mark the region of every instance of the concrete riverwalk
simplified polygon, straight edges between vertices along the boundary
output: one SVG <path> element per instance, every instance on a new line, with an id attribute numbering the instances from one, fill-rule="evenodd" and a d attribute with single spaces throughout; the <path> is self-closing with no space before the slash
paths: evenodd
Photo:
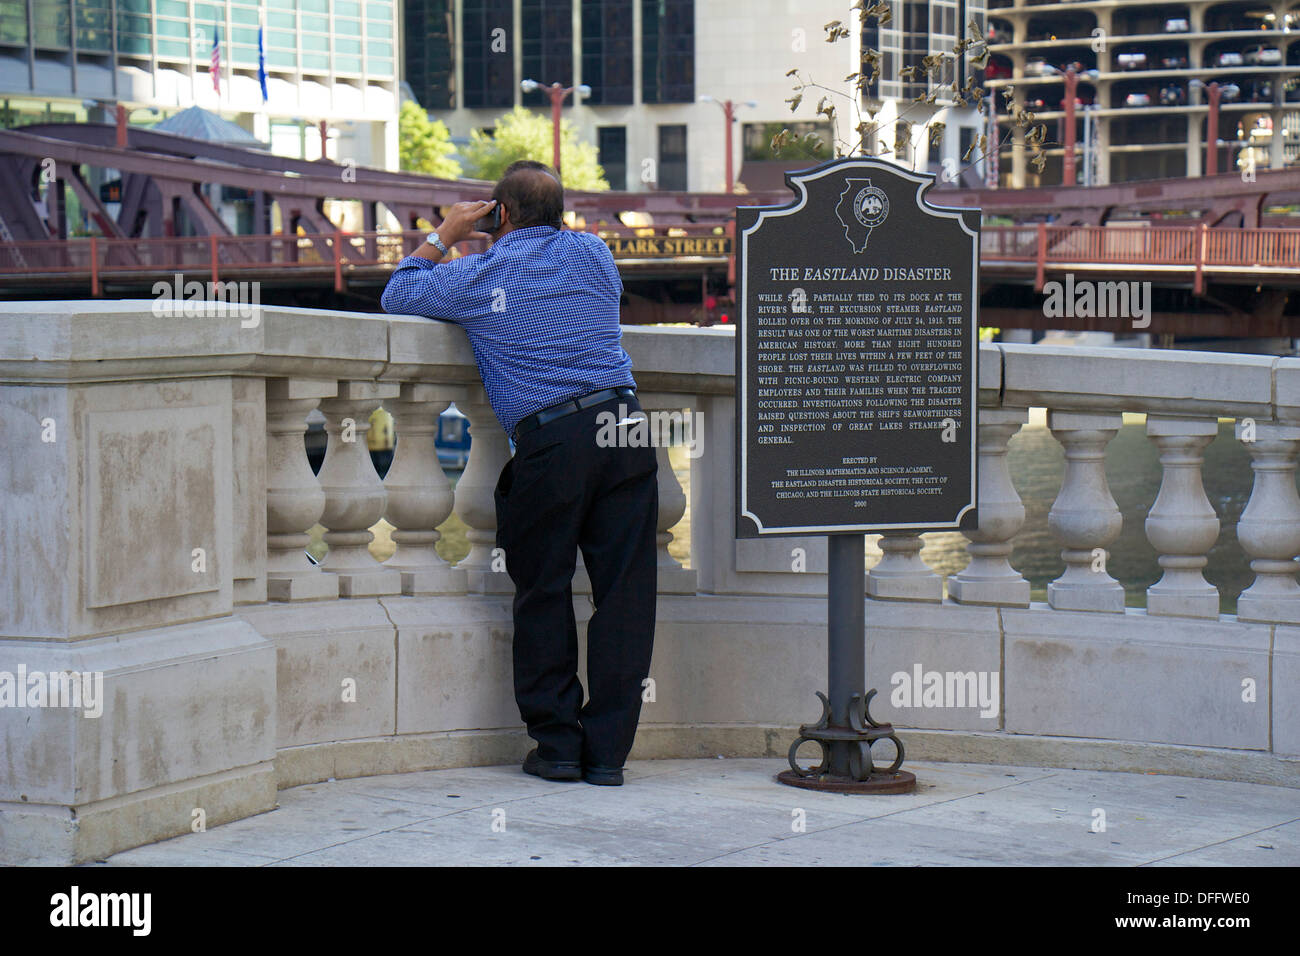
<path id="1" fill-rule="evenodd" d="M 117 854 L 92 866 L 442 866 L 449 865 L 962 866 L 966 865 L 1165 866 L 1300 866 L 1300 789 L 1150 774 L 909 761 L 919 783 L 914 794 L 889 796 L 830 795 L 789 788 L 773 781 L 785 762 L 768 758 L 632 761 L 622 789 L 550 782 L 522 774 L 517 766 L 491 766 L 330 781 L 283 790 L 275 811 Z"/>

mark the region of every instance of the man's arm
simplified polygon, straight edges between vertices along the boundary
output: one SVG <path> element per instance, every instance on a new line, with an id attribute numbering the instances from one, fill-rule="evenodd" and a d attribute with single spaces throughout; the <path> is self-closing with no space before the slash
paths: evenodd
<path id="1" fill-rule="evenodd" d="M 427 239 L 416 251 L 402 260 L 392 274 L 381 298 L 381 307 L 389 314 L 416 314 L 455 320 L 455 299 L 460 276 L 453 270 L 434 269 L 443 258 L 443 252 Z M 483 202 L 463 202 L 453 205 L 435 233 L 448 251 L 457 243 L 466 239 L 490 238 L 487 234 L 474 230 L 474 223 L 495 205 L 495 199 Z"/>

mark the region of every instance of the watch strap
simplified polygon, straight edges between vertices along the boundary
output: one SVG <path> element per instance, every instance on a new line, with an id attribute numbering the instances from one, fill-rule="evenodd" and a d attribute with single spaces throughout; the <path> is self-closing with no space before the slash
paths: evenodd
<path id="1" fill-rule="evenodd" d="M 436 232 L 432 232 L 428 236 L 426 241 L 435 247 L 444 255 L 448 255 L 448 250 Z"/>

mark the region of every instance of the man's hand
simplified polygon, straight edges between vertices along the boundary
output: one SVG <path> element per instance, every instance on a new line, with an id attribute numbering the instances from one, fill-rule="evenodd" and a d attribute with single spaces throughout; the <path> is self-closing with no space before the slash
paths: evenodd
<path id="1" fill-rule="evenodd" d="M 486 233 L 474 230 L 475 223 L 496 205 L 495 199 L 486 201 L 467 201 L 459 202 L 450 207 L 442 223 L 436 230 L 441 241 L 450 249 L 454 244 L 467 239 L 485 239 L 492 238 Z"/>

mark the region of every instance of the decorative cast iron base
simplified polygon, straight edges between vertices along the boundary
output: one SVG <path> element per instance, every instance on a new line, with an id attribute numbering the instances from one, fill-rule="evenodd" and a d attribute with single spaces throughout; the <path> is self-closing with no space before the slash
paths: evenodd
<path id="1" fill-rule="evenodd" d="M 827 774 L 823 776 L 801 776 L 789 770 L 778 773 L 776 778 L 780 783 L 799 788 L 829 792 L 860 794 L 889 794 L 914 792 L 916 784 L 916 778 L 912 773 L 905 771 L 873 773 L 866 781 L 860 781 L 845 777 L 838 777 Z"/>
<path id="2" fill-rule="evenodd" d="M 831 707 L 826 695 L 816 692 L 823 705 L 823 715 L 815 725 L 801 725 L 799 735 L 789 750 L 790 771 L 782 771 L 777 778 L 780 783 L 807 789 L 852 793 L 901 793 L 915 790 L 915 776 L 899 769 L 904 759 L 904 746 L 895 734 L 891 724 L 881 724 L 871 719 L 868 705 L 877 692 L 873 688 L 864 698 L 857 693 L 851 697 L 848 712 L 849 727 L 831 726 Z M 895 745 L 896 755 L 891 765 L 879 771 L 872 762 L 871 745 L 880 739 L 888 739 Z M 799 747 L 810 740 L 819 743 L 822 755 L 821 763 L 814 767 L 800 768 L 796 756 Z M 848 775 L 830 773 L 832 744 L 848 747 Z"/>

